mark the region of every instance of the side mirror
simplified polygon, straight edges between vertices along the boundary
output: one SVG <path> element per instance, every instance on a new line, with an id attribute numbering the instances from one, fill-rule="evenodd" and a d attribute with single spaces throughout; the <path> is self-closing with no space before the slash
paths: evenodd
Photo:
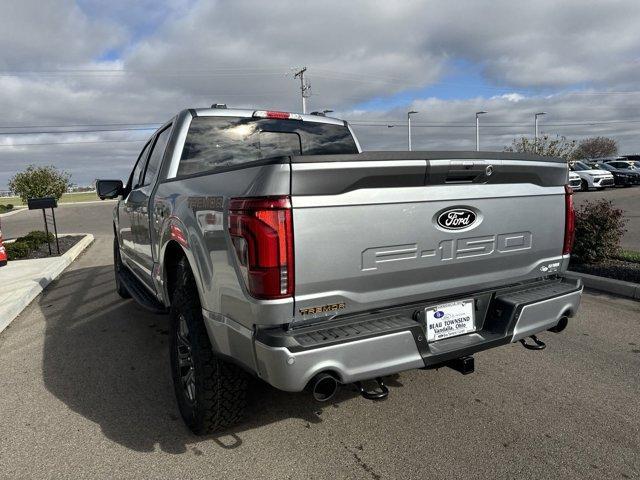
<path id="1" fill-rule="evenodd" d="M 123 194 L 124 190 L 123 183 L 121 180 L 96 180 L 96 189 L 98 197 L 102 200 L 107 199 L 113 199 Z"/>

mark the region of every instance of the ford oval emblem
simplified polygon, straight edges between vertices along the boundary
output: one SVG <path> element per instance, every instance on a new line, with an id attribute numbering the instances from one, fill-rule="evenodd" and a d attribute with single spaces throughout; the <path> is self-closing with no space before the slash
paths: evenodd
<path id="1" fill-rule="evenodd" d="M 441 228 L 449 230 L 459 230 L 467 228 L 473 225 L 476 221 L 477 216 L 475 212 L 467 208 L 452 208 L 444 211 L 438 216 L 437 221 L 438 224 Z"/>

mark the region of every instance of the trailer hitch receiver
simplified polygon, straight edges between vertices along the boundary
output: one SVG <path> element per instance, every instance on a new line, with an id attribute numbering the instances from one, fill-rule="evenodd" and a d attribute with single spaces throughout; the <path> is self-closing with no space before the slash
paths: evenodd
<path id="1" fill-rule="evenodd" d="M 474 372 L 474 357 L 470 355 L 451 360 L 445 365 L 465 375 L 470 374 Z"/>

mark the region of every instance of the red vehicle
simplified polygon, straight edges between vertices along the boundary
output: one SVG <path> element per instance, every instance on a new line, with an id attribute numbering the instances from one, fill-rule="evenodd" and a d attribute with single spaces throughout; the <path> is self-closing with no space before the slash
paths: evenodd
<path id="1" fill-rule="evenodd" d="M 3 239 L 1 229 L 1 224 L 0 226 L 0 267 L 6 265 L 7 263 L 7 255 L 6 250 L 3 244 Z"/>

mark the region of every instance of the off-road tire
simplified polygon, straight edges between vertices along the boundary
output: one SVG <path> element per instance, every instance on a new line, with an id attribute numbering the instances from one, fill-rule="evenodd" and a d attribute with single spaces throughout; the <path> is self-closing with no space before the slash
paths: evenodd
<path id="1" fill-rule="evenodd" d="M 115 275 L 116 291 L 121 298 L 126 299 L 131 298 L 131 295 L 124 284 L 122 283 L 119 272 L 124 268 L 122 262 L 119 249 L 117 238 L 114 238 L 114 271 Z"/>
<path id="2" fill-rule="evenodd" d="M 203 435 L 228 428 L 240 421 L 246 402 L 248 383 L 248 374 L 239 367 L 223 360 L 214 355 L 202 315 L 201 306 L 196 285 L 187 261 L 184 257 L 177 265 L 177 273 L 170 311 L 171 359 L 171 367 L 176 397 L 181 415 L 192 432 L 197 435 Z M 183 377 L 187 368 L 179 363 L 179 345 L 182 349 L 183 364 L 185 356 L 184 337 L 188 337 L 193 374 L 191 385 L 195 391 L 190 392 L 193 399 L 189 398 Z M 181 329 L 181 323 L 188 328 L 186 335 Z"/>

